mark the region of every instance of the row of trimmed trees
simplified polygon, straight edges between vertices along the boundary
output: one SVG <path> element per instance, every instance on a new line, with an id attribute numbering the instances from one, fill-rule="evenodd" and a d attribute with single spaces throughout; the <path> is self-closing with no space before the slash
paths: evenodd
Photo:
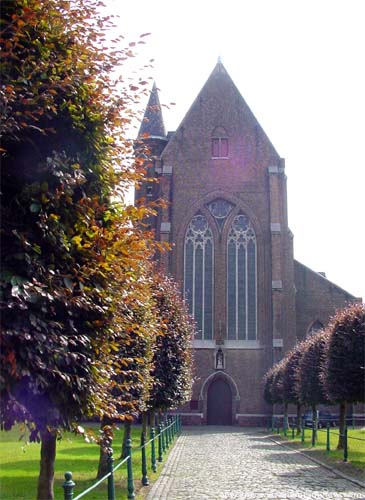
<path id="1" fill-rule="evenodd" d="M 316 332 L 298 344 L 279 362 L 268 371 L 265 377 L 264 398 L 268 404 L 283 404 L 285 424 L 287 424 L 288 404 L 294 404 L 297 408 L 297 431 L 300 432 L 302 407 L 309 406 L 313 409 L 314 426 L 316 426 L 316 406 L 322 404 L 338 404 L 340 410 L 339 423 L 340 429 L 339 448 L 343 448 L 343 436 L 346 414 L 346 404 L 364 402 L 365 394 L 364 382 L 365 378 L 365 309 L 363 304 L 353 304 L 337 312 L 331 319 L 327 328 Z"/>
<path id="2" fill-rule="evenodd" d="M 2 160 L 0 305 L 1 309 L 1 425 L 6 431 L 19 423 L 30 430 L 30 441 L 42 441 L 38 499 L 53 499 L 53 472 L 56 450 L 56 439 L 64 429 L 76 428 L 82 433 L 82 427 L 76 425 L 83 418 L 97 417 L 104 423 L 128 418 L 133 414 L 172 408 L 189 398 L 192 383 L 190 341 L 194 333 L 194 327 L 175 284 L 153 268 L 152 261 L 157 248 L 152 234 L 143 229 L 142 220 L 154 211 L 146 205 L 128 206 L 123 201 L 125 193 L 144 178 L 146 168 L 134 159 L 133 142 L 127 139 L 127 127 L 136 117 L 134 110 L 147 91 L 145 80 L 131 83 L 124 75 L 113 76 L 124 61 L 133 56 L 134 42 L 124 49 L 120 38 L 106 43 L 110 19 L 103 17 L 99 0 L 4 0 L 1 9 L 2 78 L 0 92 L 0 127 Z"/>

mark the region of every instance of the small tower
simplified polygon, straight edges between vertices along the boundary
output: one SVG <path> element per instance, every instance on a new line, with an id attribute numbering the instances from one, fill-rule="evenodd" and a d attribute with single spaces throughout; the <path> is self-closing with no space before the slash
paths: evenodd
<path id="1" fill-rule="evenodd" d="M 149 99 L 138 134 L 138 139 L 141 140 L 153 141 L 157 144 L 158 142 L 162 148 L 160 153 L 165 146 L 167 141 L 165 128 L 163 120 L 162 112 L 157 90 L 156 83 L 154 82 Z"/>
<path id="2" fill-rule="evenodd" d="M 149 99 L 140 128 L 138 134 L 135 148 L 137 157 L 142 158 L 145 162 L 148 180 L 135 192 L 135 200 L 137 203 L 139 199 L 143 198 L 151 202 L 162 197 L 166 198 L 166 193 L 163 189 L 163 182 L 160 176 L 163 175 L 160 157 L 168 142 L 159 99 L 156 83 L 154 82 Z M 151 229 L 155 231 L 156 239 L 160 239 L 161 219 L 161 214 L 159 211 L 156 216 L 149 218 L 148 223 Z M 153 182 L 153 179 L 159 179 L 159 182 Z"/>

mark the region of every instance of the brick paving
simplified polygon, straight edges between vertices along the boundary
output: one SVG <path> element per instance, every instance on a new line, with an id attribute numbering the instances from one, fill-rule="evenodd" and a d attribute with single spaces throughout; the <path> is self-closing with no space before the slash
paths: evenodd
<path id="1" fill-rule="evenodd" d="M 274 500 L 314 499 L 329 500 L 365 499 L 365 488 L 314 462 L 297 451 L 279 445 L 257 430 L 237 427 L 186 427 L 176 443 L 167 460 L 160 477 L 147 496 L 147 500 L 186 500 L 190 499 L 219 500 L 237 499 Z"/>

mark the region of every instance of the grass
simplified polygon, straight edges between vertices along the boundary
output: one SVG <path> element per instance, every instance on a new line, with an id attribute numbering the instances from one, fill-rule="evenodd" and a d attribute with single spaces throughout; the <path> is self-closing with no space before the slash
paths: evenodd
<path id="1" fill-rule="evenodd" d="M 337 450 L 337 446 L 339 437 L 339 430 L 336 428 L 330 428 L 330 451 L 326 452 L 327 434 L 326 429 L 318 429 L 317 434 L 317 440 L 314 448 L 310 440 L 312 439 L 312 429 L 305 428 L 305 441 L 301 443 L 301 436 L 296 436 L 292 440 L 292 433 L 290 429 L 285 437 L 282 430 L 279 436 L 309 451 L 316 451 L 318 458 L 325 458 L 329 462 L 336 466 L 340 466 L 343 462 L 344 454 L 343 450 Z M 365 472 L 365 428 L 348 428 L 348 464 L 352 466 L 363 473 Z M 351 469 L 347 465 L 347 470 Z"/>
<path id="2" fill-rule="evenodd" d="M 36 443 L 26 444 L 23 440 L 19 441 L 20 432 L 17 428 L 12 431 L 0 431 L 0 498 L 5 500 L 34 500 L 36 496 L 40 454 L 40 444 Z M 64 500 L 63 491 L 64 473 L 71 470 L 73 474 L 73 480 L 76 484 L 74 491 L 74 497 L 92 485 L 95 481 L 99 458 L 99 447 L 92 443 L 86 443 L 82 437 L 69 433 L 65 433 L 61 440 L 57 444 L 57 452 L 56 456 L 54 490 L 56 500 Z M 144 497 L 141 485 L 141 452 L 136 449 L 140 444 L 140 438 L 141 428 L 137 426 L 132 429 L 133 465 L 134 482 L 137 495 L 136 499 Z M 127 498 L 127 477 L 126 464 L 123 464 L 116 472 L 114 477 L 115 483 L 116 498 Z M 105 500 L 107 496 L 107 480 L 85 496 L 85 500 Z M 123 431 L 123 427 L 115 433 L 114 444 L 114 466 L 120 462 L 121 447 Z M 147 454 L 148 477 L 155 482 L 159 474 L 162 466 L 158 464 L 157 474 L 151 471 L 151 447 L 147 446 Z M 156 460 L 157 458 L 157 438 L 156 440 Z M 95 425 L 89 427 L 98 428 Z"/>

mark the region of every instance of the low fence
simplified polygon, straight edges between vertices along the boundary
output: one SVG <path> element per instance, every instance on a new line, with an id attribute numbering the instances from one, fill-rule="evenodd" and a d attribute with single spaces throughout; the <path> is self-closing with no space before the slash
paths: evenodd
<path id="1" fill-rule="evenodd" d="M 343 461 L 347 462 L 348 458 L 349 440 L 363 441 L 365 446 L 365 439 L 360 438 L 348 435 L 348 428 L 350 427 L 355 428 L 354 421 L 351 421 L 351 426 L 348 425 L 350 421 L 347 417 L 345 427 L 343 433 L 340 433 L 339 429 L 331 428 L 331 422 L 327 420 L 325 428 L 319 428 L 315 426 L 307 427 L 304 425 L 304 421 L 302 420 L 300 428 L 301 442 L 305 443 L 307 434 L 310 433 L 311 444 L 313 448 L 316 445 L 318 432 L 326 433 L 326 451 L 329 453 L 331 449 L 330 443 L 331 435 L 342 437 L 343 449 Z M 267 429 L 280 435 L 281 431 L 282 431 L 285 437 L 290 437 L 293 439 L 298 436 L 297 431 L 296 419 L 288 420 L 288 424 L 282 415 L 281 417 L 272 417 L 271 421 L 268 424 Z"/>
<path id="2" fill-rule="evenodd" d="M 141 453 L 141 459 L 142 485 L 146 487 L 149 483 L 147 472 L 146 448 L 151 445 L 151 468 L 154 473 L 157 469 L 157 462 L 163 462 L 163 456 L 167 451 L 172 443 L 176 435 L 181 433 L 181 417 L 177 415 L 172 417 L 168 417 L 157 427 L 158 433 L 156 434 L 155 428 L 151 426 L 150 433 L 150 438 L 146 443 L 146 438 L 144 432 L 141 433 L 141 445 L 138 449 Z M 79 494 L 74 499 L 74 489 L 76 485 L 72 476 L 72 472 L 65 472 L 65 480 L 63 484 L 64 494 L 64 500 L 78 500 L 84 497 L 102 483 L 107 480 L 107 500 L 115 500 L 115 496 L 114 473 L 125 464 L 127 468 L 127 481 L 128 499 L 135 499 L 134 473 L 132 463 L 132 447 L 130 438 L 126 443 L 126 457 L 115 466 L 112 450 L 108 456 L 108 473 L 90 487 Z M 157 451 L 156 448 L 156 440 L 157 442 Z"/>

